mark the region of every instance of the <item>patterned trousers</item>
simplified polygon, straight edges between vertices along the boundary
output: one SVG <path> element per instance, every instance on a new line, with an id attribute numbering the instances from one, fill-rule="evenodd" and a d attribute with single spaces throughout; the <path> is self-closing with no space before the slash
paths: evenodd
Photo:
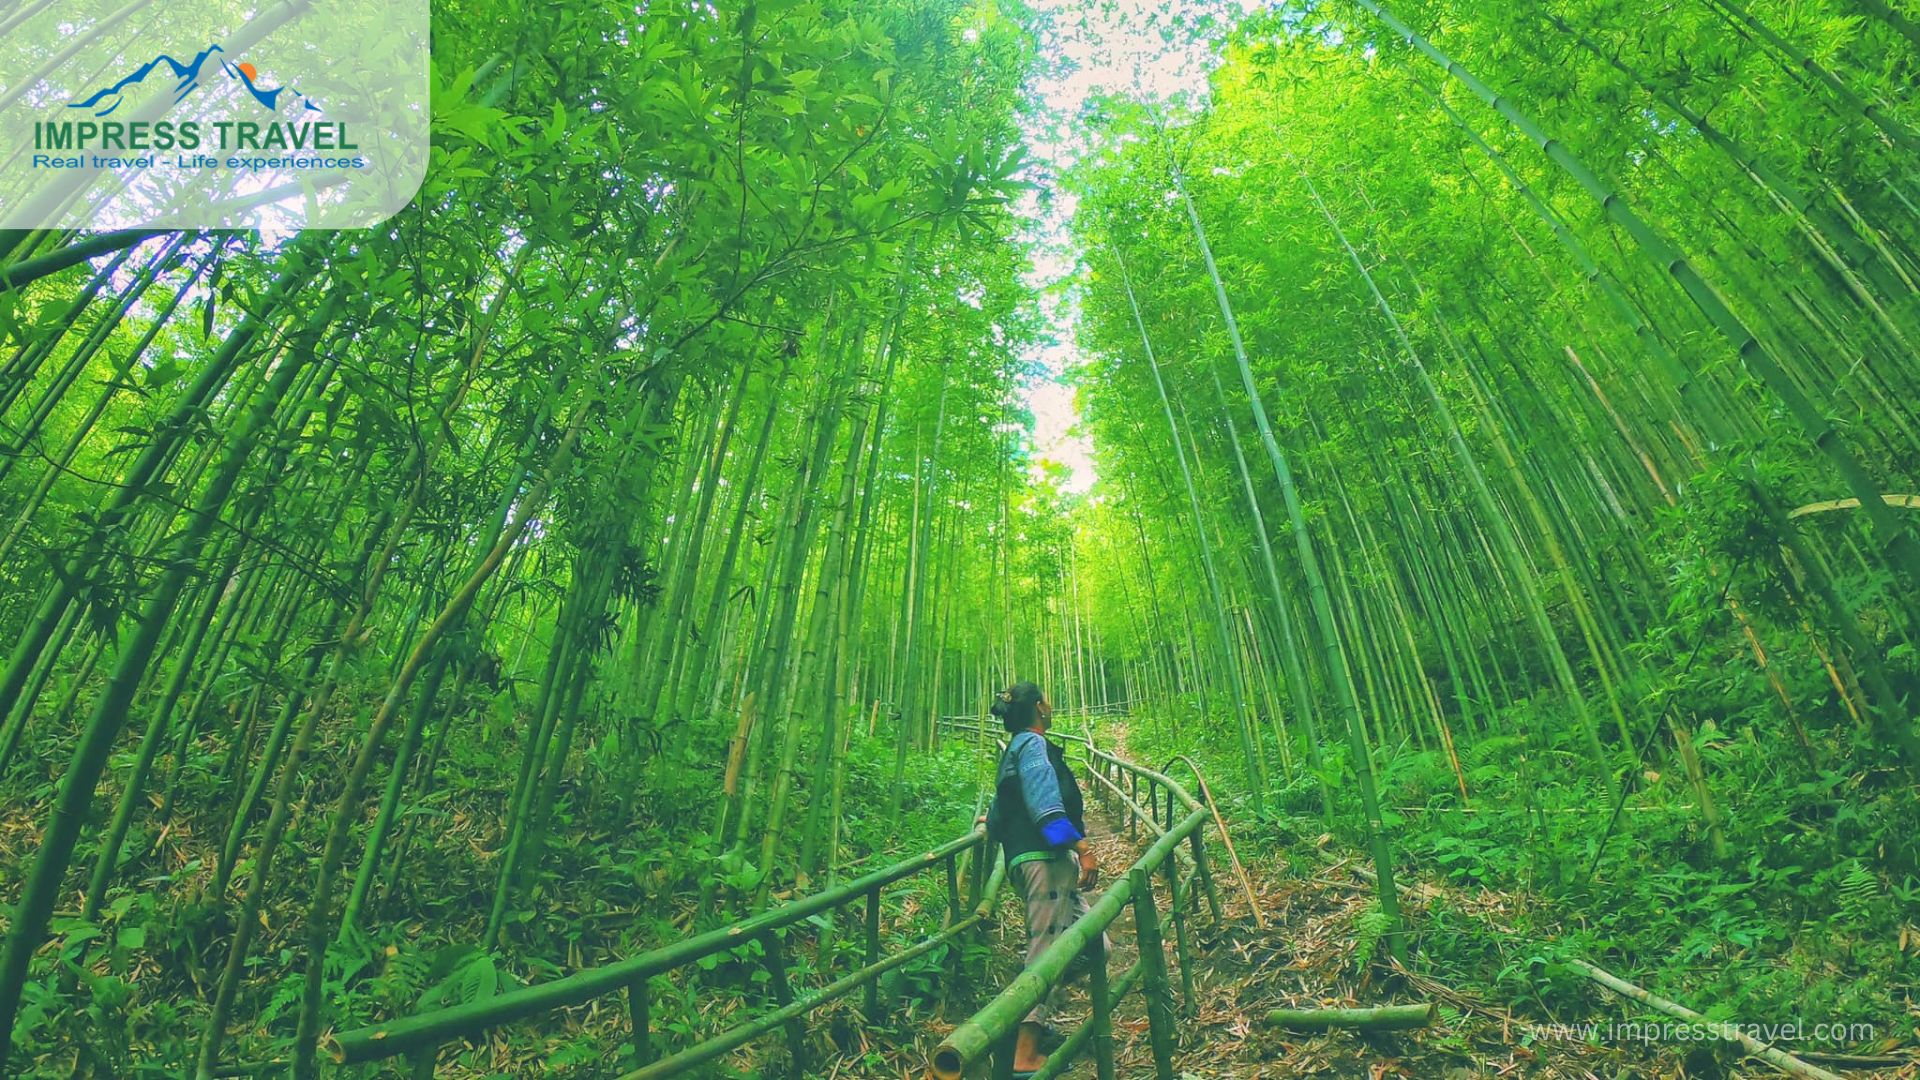
<path id="1" fill-rule="evenodd" d="M 1023 897 L 1028 937 L 1025 964 L 1029 967 L 1075 921 L 1088 910 L 1088 903 L 1078 888 L 1079 871 L 1076 861 L 1068 856 L 1024 862 L 1016 868 Z M 1067 974 L 1025 1018 L 1026 1022 L 1043 1024 L 1059 1004 L 1062 988 L 1066 983 L 1084 975 L 1092 958 L 1090 948 L 1069 970 Z"/>

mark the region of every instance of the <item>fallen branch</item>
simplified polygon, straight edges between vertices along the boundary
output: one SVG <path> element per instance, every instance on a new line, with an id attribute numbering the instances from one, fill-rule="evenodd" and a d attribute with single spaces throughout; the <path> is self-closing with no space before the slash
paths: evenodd
<path id="1" fill-rule="evenodd" d="M 1519 1026 L 1522 1022 L 1511 1013 L 1475 998 L 1431 977 L 1412 972 L 1396 960 L 1389 960 L 1387 965 L 1413 989 L 1430 995 L 1439 1000 L 1452 1005 L 1463 1013 L 1475 1013 L 1498 1020 L 1505 1026 Z"/>
<path id="2" fill-rule="evenodd" d="M 1847 509 L 1857 509 L 1861 505 L 1859 498 L 1845 498 L 1812 503 L 1791 510 L 1786 516 L 1791 520 L 1814 514 Z M 1920 495 L 1904 494 L 1882 494 L 1882 501 L 1890 507 L 1910 509 L 1920 509 Z"/>
<path id="3" fill-rule="evenodd" d="M 1893 1055 L 1866 1055 L 1809 1051 L 1802 1051 L 1800 1056 L 1807 1060 L 1844 1069 L 1872 1069 L 1895 1068 L 1914 1063 L 1915 1058 Z"/>
<path id="4" fill-rule="evenodd" d="M 1622 996 L 1674 1017 L 1698 1026 L 1714 1037 L 1739 1044 L 1752 1055 L 1790 1075 L 1818 1080 L 1842 1080 L 1837 1075 L 1770 1046 L 1728 1024 L 1710 1021 L 1704 1016 L 1674 1002 L 1661 998 L 1598 967 L 1582 960 L 1569 960 L 1569 965 L 1592 980 Z"/>
<path id="5" fill-rule="evenodd" d="M 1247 872 L 1240 860 L 1223 817 L 1218 810 L 1206 781 L 1199 768 L 1186 754 L 1176 755 L 1176 760 L 1185 763 L 1194 775 L 1202 797 L 1213 817 L 1235 873 L 1246 897 L 1257 927 L 1262 930 L 1266 929 L 1265 915 L 1259 904 Z"/>
<path id="6" fill-rule="evenodd" d="M 1429 1003 L 1353 1008 L 1303 1009 L 1275 1009 L 1268 1012 L 1267 1021 L 1272 1025 L 1299 1030 L 1323 1031 L 1333 1029 L 1350 1029 L 1370 1032 L 1414 1029 L 1428 1026 L 1437 1016 L 1437 1004 Z"/>
<path id="7" fill-rule="evenodd" d="M 1440 888 L 1423 881 L 1417 881 L 1410 884 L 1404 881 L 1396 881 L 1396 890 L 1418 899 L 1428 901 L 1443 897 L 1444 893 Z M 1355 865 L 1351 872 L 1377 888 L 1378 878 L 1370 868 Z"/>

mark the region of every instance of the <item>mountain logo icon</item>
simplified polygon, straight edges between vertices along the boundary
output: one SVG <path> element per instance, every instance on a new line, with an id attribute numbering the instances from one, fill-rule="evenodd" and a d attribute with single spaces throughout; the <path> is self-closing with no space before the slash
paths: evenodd
<path id="1" fill-rule="evenodd" d="M 203 70 L 208 60 L 221 53 L 220 70 L 239 83 L 248 95 L 269 112 L 278 112 L 283 94 L 303 104 L 303 111 L 322 111 L 312 100 L 289 84 L 270 89 L 260 86 L 258 69 L 251 63 L 224 60 L 224 50 L 217 44 L 211 44 L 188 61 L 183 62 L 167 54 L 160 54 L 116 82 L 82 99 L 69 103 L 68 107 L 92 110 L 96 118 L 109 116 L 122 105 L 124 91 L 141 84 L 152 74 L 164 66 L 175 80 L 174 103 L 179 103 L 200 86 Z"/>
<path id="2" fill-rule="evenodd" d="M 315 103 L 289 84 L 269 90 L 260 87 L 257 70 L 252 63 L 242 62 L 223 62 L 223 68 L 233 77 L 239 80 L 247 92 L 267 110 L 277 112 L 279 108 L 279 99 L 285 93 L 303 104 L 303 111 L 321 112 Z"/>

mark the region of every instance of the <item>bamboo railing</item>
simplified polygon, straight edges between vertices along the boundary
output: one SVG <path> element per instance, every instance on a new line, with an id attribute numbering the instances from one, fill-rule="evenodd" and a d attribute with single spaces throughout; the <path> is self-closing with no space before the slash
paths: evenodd
<path id="1" fill-rule="evenodd" d="M 475 1036 L 494 1028 L 624 991 L 631 1023 L 631 1069 L 621 1072 L 619 1080 L 651 1080 L 678 1075 L 784 1026 L 794 1075 L 806 1075 L 805 1015 L 864 986 L 866 1018 L 873 1022 L 882 1015 L 878 981 L 883 974 L 989 923 L 1005 874 L 1004 859 L 995 858 L 992 873 L 969 873 L 972 897 L 962 902 L 960 857 L 972 851 L 972 867 L 983 868 L 993 853 L 982 828 L 977 828 L 927 852 L 873 871 L 857 879 L 781 905 L 727 927 L 710 931 L 616 962 L 583 970 L 562 978 L 464 1004 L 400 1018 L 337 1035 L 328 1044 L 333 1058 L 342 1065 L 411 1056 L 416 1077 L 431 1077 L 439 1050 L 447 1043 Z M 776 1009 L 656 1060 L 653 1055 L 648 979 L 756 941 L 761 941 Z M 865 898 L 865 965 L 802 997 L 796 997 L 787 969 L 781 931 L 815 915 L 856 904 Z M 879 927 L 883 888 L 939 866 L 945 867 L 948 909 L 942 930 L 890 953 L 883 951 Z"/>
<path id="2" fill-rule="evenodd" d="M 1169 910 L 1185 1006 L 1192 1009 L 1192 979 L 1187 937 L 1188 910 L 1203 896 L 1216 923 L 1222 915 L 1202 836 L 1213 813 L 1169 777 L 1100 750 L 1087 735 L 1049 732 L 1084 746 L 1089 776 L 1100 785 L 1096 791 L 1125 814 L 1130 832 L 1144 827 L 1157 837 L 1142 856 L 1091 903 L 1090 908 L 988 1004 L 953 1030 L 928 1059 L 929 1075 L 942 1080 L 957 1080 L 991 1059 L 994 1080 L 1011 1078 L 1013 1041 L 1022 1018 L 1086 956 L 1093 1015 L 1050 1054 L 1035 1080 L 1060 1077 L 1091 1044 L 1098 1080 L 1112 1080 L 1115 1074 L 1112 1038 L 1114 1005 L 1136 989 L 1146 998 L 1151 1048 L 1157 1080 L 1173 1080 L 1174 1006 L 1160 915 L 1154 896 L 1154 877 L 1163 877 L 1170 894 Z M 1107 929 L 1131 907 L 1140 959 L 1115 978 L 1109 970 L 1104 941 Z M 1180 852 L 1184 847 L 1192 871 L 1182 878 Z"/>
<path id="3" fill-rule="evenodd" d="M 879 977 L 990 922 L 1007 870 L 979 827 L 932 850 L 727 926 L 615 962 L 473 1002 L 407 1016 L 339 1034 L 327 1042 L 332 1058 L 343 1066 L 408 1056 L 415 1077 L 431 1077 L 442 1047 L 505 1025 L 624 992 L 631 1024 L 631 1056 L 618 1080 L 652 1080 L 679 1075 L 784 1027 L 794 1076 L 807 1074 L 806 1015 L 863 987 L 868 1021 L 880 1018 Z M 1171 1080 L 1173 1006 L 1152 877 L 1160 873 L 1170 890 L 1175 953 L 1187 1008 L 1193 1004 L 1186 921 L 1195 896 L 1203 896 L 1216 923 L 1221 909 L 1201 836 L 1212 813 L 1170 778 L 1100 750 L 1088 734 L 1055 730 L 1048 734 L 1081 747 L 1096 791 L 1125 816 L 1132 833 L 1144 827 L 1157 837 L 1146 852 L 1046 953 L 941 1044 L 930 1063 L 934 1076 L 954 1078 L 995 1050 L 995 1077 L 1010 1077 L 1012 1035 L 1020 1019 L 1088 949 L 1102 953 L 1104 932 L 1127 907 L 1133 908 L 1141 959 L 1109 983 L 1104 954 L 1093 965 L 1095 1015 L 1054 1051 L 1039 1078 L 1059 1076 L 1092 1041 L 1101 1080 L 1112 1080 L 1112 1004 L 1137 989 L 1146 994 L 1157 1075 Z M 649 979 L 760 940 L 776 1008 L 656 1060 L 651 1027 Z M 820 914 L 865 900 L 865 965 L 803 996 L 795 996 L 780 931 Z M 882 948 L 880 911 L 883 888 L 937 867 L 945 867 L 949 911 L 940 931 L 888 953 Z M 975 737 L 985 749 L 998 744 L 1000 731 L 982 717 L 939 717 L 936 722 L 945 735 Z M 962 855 L 970 855 L 970 873 L 960 871 Z M 969 896 L 961 900 L 961 877 L 966 876 Z"/>

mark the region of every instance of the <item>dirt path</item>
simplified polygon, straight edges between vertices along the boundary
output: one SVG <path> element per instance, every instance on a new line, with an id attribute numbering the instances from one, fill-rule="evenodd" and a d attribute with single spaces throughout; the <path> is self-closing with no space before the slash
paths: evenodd
<path id="1" fill-rule="evenodd" d="M 1661 1078 L 1682 1076 L 1679 1062 L 1641 1051 L 1529 1039 L 1527 1025 L 1437 985 L 1418 986 L 1359 957 L 1364 913 L 1370 908 L 1369 887 L 1343 862 L 1312 878 L 1291 877 L 1278 867 L 1257 862 L 1247 868 L 1267 926 L 1257 925 L 1246 897 L 1222 867 L 1220 877 L 1223 920 L 1217 925 L 1202 912 L 1189 920 L 1194 989 L 1193 1011 L 1178 1013 L 1175 1064 L 1184 1076 L 1212 1080 L 1296 1077 L 1445 1080 L 1517 1076 L 1553 1078 Z M 1421 1032 L 1368 1036 L 1349 1033 L 1302 1035 L 1275 1030 L 1262 1022 L 1270 1008 L 1373 1004 L 1430 999 L 1443 993 L 1441 1022 Z M 1121 1078 L 1153 1075 L 1143 1000 L 1135 993 L 1120 1003 L 1116 1016 L 1116 1061 Z M 1119 871 L 1137 859 L 1151 836 L 1131 840 L 1107 806 L 1090 811 L 1096 848 L 1104 868 Z M 1019 915 L 1009 905 L 997 935 L 995 970 L 1017 971 L 1024 939 Z M 1112 928 L 1112 972 L 1123 972 L 1138 956 L 1130 912 Z M 1075 987 L 1056 1021 L 1063 1032 L 1086 1021 L 1089 1009 L 1084 989 Z M 1159 896 L 1176 998 L 1180 985 L 1164 892 Z M 1084 1056 L 1068 1075 L 1080 1079 L 1094 1076 L 1092 1061 Z M 1376 982 L 1385 971 L 1392 985 Z"/>
<path id="2" fill-rule="evenodd" d="M 1178 974 L 1164 890 L 1159 897 L 1177 1013 L 1176 1068 L 1185 1080 L 1316 1077 L 1382 1080 L 1392 1077 L 1445 1080 L 1509 1077 L 1592 1080 L 1670 1080 L 1775 1075 L 1744 1071 L 1732 1059 L 1696 1052 L 1690 1060 L 1671 1047 L 1629 1043 L 1604 1046 L 1540 1036 L 1531 1023 L 1436 982 L 1379 965 L 1365 929 L 1372 891 L 1350 861 L 1337 862 L 1310 877 L 1297 876 L 1280 864 L 1256 860 L 1246 867 L 1266 925 L 1257 924 L 1245 895 L 1223 865 L 1217 869 L 1224 917 L 1217 925 L 1202 910 L 1189 920 L 1195 994 L 1191 1013 L 1180 1011 Z M 1313 1035 L 1276 1030 L 1263 1023 L 1267 1011 L 1279 1007 L 1373 1005 L 1428 1000 L 1440 1002 L 1441 1019 L 1422 1031 L 1374 1035 L 1341 1032 Z M 1096 794 L 1089 785 L 1089 824 L 1102 866 L 1110 875 L 1132 865 L 1152 838 L 1143 828 L 1137 841 L 1126 836 L 1121 815 Z M 1143 998 L 1131 993 L 1116 1009 L 1116 1071 L 1121 1078 L 1153 1076 Z M 1456 896 L 1422 883 L 1403 902 L 1410 920 L 1442 897 L 1454 911 L 1498 922 L 1503 903 L 1498 895 Z M 1025 928 L 1013 900 L 1007 899 L 996 931 L 992 969 L 1003 980 L 1019 970 Z M 1112 927 L 1111 972 L 1124 972 L 1138 956 L 1130 911 Z M 1090 1013 L 1084 987 L 1073 987 L 1055 1022 L 1062 1032 L 1073 1031 Z M 1084 1053 L 1068 1076 L 1093 1078 L 1091 1058 Z M 917 1076 L 912 1052 L 895 1059 L 903 1076 Z M 930 1048 L 950 1027 L 940 1025 L 923 1036 Z"/>
<path id="3" fill-rule="evenodd" d="M 1376 936 L 1367 933 L 1373 891 L 1352 860 L 1339 860 L 1305 877 L 1278 860 L 1253 859 L 1246 867 L 1265 924 L 1256 921 L 1246 895 L 1226 867 L 1223 850 L 1210 842 L 1224 915 L 1216 925 L 1201 904 L 1188 921 L 1194 991 L 1192 1010 L 1184 1010 L 1165 889 L 1157 890 L 1176 1006 L 1175 1066 L 1182 1080 L 1318 1077 L 1345 1080 L 1472 1080 L 1513 1077 L 1577 1080 L 1722 1080 L 1779 1075 L 1766 1067 L 1696 1043 L 1595 1045 L 1546 1033 L 1533 1022 L 1439 982 L 1385 966 Z M 934 1045 L 1020 969 L 1026 939 L 1016 899 L 1006 895 L 991 940 L 990 985 L 973 1003 L 949 1002 L 945 1018 L 915 1032 L 913 1045 L 885 1047 L 872 1069 L 836 1071 L 839 1076 L 918 1078 Z M 1342 1032 L 1313 1035 L 1276 1030 L 1263 1021 L 1270 1009 L 1391 1004 L 1438 1001 L 1440 1018 L 1420 1031 L 1370 1035 Z M 1402 908 L 1414 926 L 1438 902 L 1455 917 L 1477 919 L 1500 929 L 1514 898 L 1484 891 L 1467 892 L 1420 881 L 1403 895 Z M 1122 815 L 1087 782 L 1091 838 L 1109 880 L 1135 862 L 1153 838 L 1146 829 L 1129 839 Z M 1134 992 L 1116 1006 L 1115 1049 L 1119 1078 L 1153 1076 L 1143 998 Z M 1117 977 L 1139 956 L 1130 910 L 1112 926 L 1110 970 Z M 1071 987 L 1054 1023 L 1064 1034 L 1086 1022 L 1090 1009 L 1084 985 Z M 1068 1075 L 1078 1080 L 1095 1076 L 1090 1054 L 1083 1054 Z M 1569 1021 L 1631 1019 L 1625 1006 L 1590 1017 L 1570 1016 Z M 1891 1071 L 1848 1073 L 1858 1079 L 1912 1077 Z"/>
<path id="4" fill-rule="evenodd" d="M 1443 1080 L 1519 1077 L 1577 1080 L 1736 1080 L 1782 1075 L 1722 1044 L 1621 1042 L 1599 1045 L 1545 1031 L 1546 1026 L 1435 980 L 1388 967 L 1365 927 L 1374 889 L 1352 860 L 1341 860 L 1303 877 L 1278 861 L 1254 859 L 1246 867 L 1265 925 L 1255 923 L 1246 895 L 1224 867 L 1216 867 L 1224 918 L 1217 926 L 1203 913 L 1190 921 L 1195 997 L 1192 1013 L 1179 1013 L 1175 1066 L 1184 1080 L 1314 1077 L 1383 1080 L 1392 1077 Z M 1420 1031 L 1371 1035 L 1343 1032 L 1315 1035 L 1276 1030 L 1263 1021 L 1271 1009 L 1374 1005 L 1434 1000 L 1441 1008 L 1438 1022 Z M 1402 893 L 1402 906 L 1411 925 L 1433 925 L 1425 914 L 1442 903 L 1452 915 L 1503 928 L 1517 905 L 1509 895 L 1416 882 Z M 1119 1077 L 1152 1077 L 1144 1016 L 1138 995 L 1126 1001 L 1116 1036 Z M 1128 844 L 1103 807 L 1103 866 L 1124 867 L 1136 858 L 1146 843 Z M 1561 1017 L 1570 1023 L 1632 1020 L 1632 1007 L 1609 1001 L 1592 1014 Z M 1134 960 L 1131 921 L 1115 931 L 1116 972 Z M 1913 1080 L 1913 1070 L 1847 1071 L 1857 1080 Z M 1071 1076 L 1093 1077 L 1091 1063 L 1079 1062 Z M 1220 846 L 1212 845 L 1217 863 L 1225 861 Z"/>

